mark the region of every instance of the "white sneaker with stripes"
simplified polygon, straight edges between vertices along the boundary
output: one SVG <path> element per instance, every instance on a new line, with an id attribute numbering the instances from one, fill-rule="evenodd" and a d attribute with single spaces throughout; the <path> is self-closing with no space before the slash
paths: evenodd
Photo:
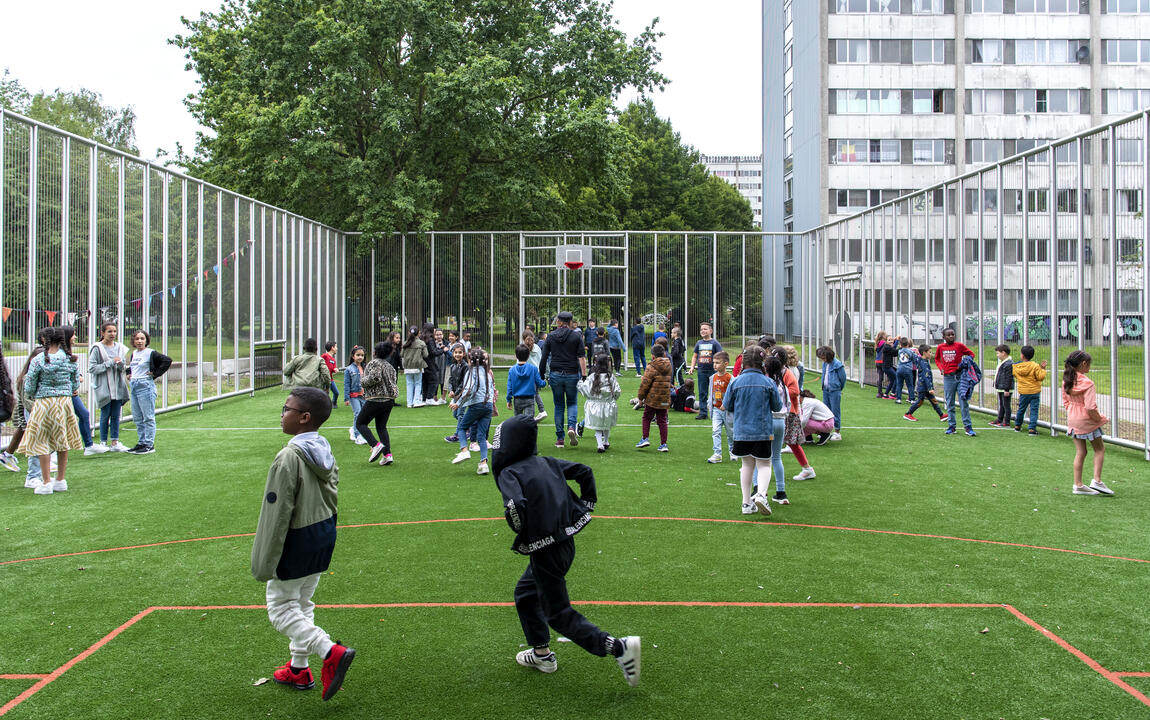
<path id="1" fill-rule="evenodd" d="M 617 638 L 615 642 L 621 642 L 624 647 L 624 653 L 615 659 L 622 670 L 624 678 L 631 687 L 637 686 L 640 678 L 641 642 L 639 636 L 628 636 L 621 638 Z"/>
<path id="2" fill-rule="evenodd" d="M 539 656 L 532 647 L 520 652 L 516 656 L 516 662 L 522 666 L 536 669 L 544 673 L 551 673 L 557 671 L 557 660 L 555 655 L 552 651 L 545 656 Z"/>

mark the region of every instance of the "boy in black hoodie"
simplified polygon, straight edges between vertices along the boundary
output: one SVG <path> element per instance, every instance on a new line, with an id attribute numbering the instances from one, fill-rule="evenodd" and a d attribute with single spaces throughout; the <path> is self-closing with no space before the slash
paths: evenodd
<path id="1" fill-rule="evenodd" d="M 549 674 L 557 669 L 557 659 L 549 647 L 550 627 L 594 655 L 615 657 L 628 683 L 635 687 L 639 682 L 641 645 L 639 635 L 616 638 L 598 628 L 571 607 L 565 580 L 575 555 L 574 537 L 589 521 L 597 498 L 593 473 L 590 467 L 556 458 L 537 455 L 537 424 L 529 415 L 512 417 L 497 427 L 493 444 L 492 467 L 498 488 L 502 494 L 506 520 L 516 534 L 511 549 L 529 557 L 529 565 L 514 589 L 514 601 L 529 648 L 515 655 L 517 663 Z M 576 480 L 582 497 L 575 495 L 567 480 Z"/>

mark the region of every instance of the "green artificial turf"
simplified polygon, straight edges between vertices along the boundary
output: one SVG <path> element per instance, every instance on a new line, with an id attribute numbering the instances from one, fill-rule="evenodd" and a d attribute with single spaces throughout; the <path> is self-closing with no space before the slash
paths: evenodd
<path id="1" fill-rule="evenodd" d="M 872 608 L 854 603 L 1010 604 L 1111 671 L 1150 671 L 1150 620 L 1142 610 L 1150 587 L 1144 460 L 1140 453 L 1108 447 L 1104 479 L 1118 494 L 1113 498 L 1071 496 L 1071 441 L 986 428 L 987 416 L 976 416 L 979 437 L 948 436 L 928 411 L 914 424 L 900 419 L 904 408 L 851 386 L 845 394 L 843 441 L 807 449 L 818 478 L 796 483 L 797 462 L 784 454 L 789 504 L 768 517 L 740 515 L 737 464 L 708 465 L 710 424 L 673 412 L 668 454 L 634 449 L 641 414 L 623 407 L 610 452 L 597 455 L 590 432 L 577 448 L 554 449 L 552 417 L 540 429 L 540 451 L 588 463 L 596 470 L 599 496 L 595 519 L 579 536 L 568 588 L 575 601 L 758 603 L 847 603 L 848 607 L 582 605 L 580 610 L 610 633 L 643 636 L 643 676 L 639 688 L 628 689 L 614 663 L 556 642 L 561 671 L 545 676 L 513 663 L 524 640 L 512 607 L 318 609 L 317 622 L 360 652 L 343 689 L 332 701 L 258 681 L 287 659 L 287 647 L 260 609 L 155 610 L 8 713 L 11 718 L 188 718 L 358 716 L 500 718 L 526 712 L 543 717 L 717 717 L 753 713 L 769 717 L 1146 717 L 1147 707 L 1002 607 Z M 0 565 L 6 603 L 0 674 L 50 673 L 150 606 L 262 605 L 264 588 L 248 574 L 251 537 L 197 539 L 253 532 L 268 464 L 287 439 L 277 428 L 283 393 L 273 390 L 158 417 L 157 454 L 72 457 L 69 492 L 42 498 L 23 488 L 23 474 L 4 474 L 1 561 L 181 540 L 188 542 Z M 348 441 L 349 409 L 341 405 L 325 428 L 340 466 L 340 523 L 342 528 L 333 563 L 315 595 L 318 604 L 506 603 L 526 560 L 514 554 L 493 478 L 475 475 L 475 463 L 449 464 L 457 448 L 442 442 L 453 424 L 448 407 L 396 408 L 391 421 L 394 466 L 367 465 L 367 448 Z M 35 680 L 0 680 L 0 706 L 34 684 Z M 1150 693 L 1148 678 L 1127 678 L 1131 686 Z M 628 375 L 623 390 L 633 394 L 638 380 Z"/>

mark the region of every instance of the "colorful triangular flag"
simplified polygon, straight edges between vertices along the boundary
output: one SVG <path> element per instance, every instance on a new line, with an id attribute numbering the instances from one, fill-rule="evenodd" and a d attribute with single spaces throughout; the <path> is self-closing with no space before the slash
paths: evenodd
<path id="1" fill-rule="evenodd" d="M 13 309 L 9 307 L 2 307 L 2 313 L 3 321 L 6 322 L 13 311 Z"/>
<path id="2" fill-rule="evenodd" d="M 58 311 L 45 311 L 48 318 L 49 324 L 50 325 L 54 324 L 54 321 Z"/>

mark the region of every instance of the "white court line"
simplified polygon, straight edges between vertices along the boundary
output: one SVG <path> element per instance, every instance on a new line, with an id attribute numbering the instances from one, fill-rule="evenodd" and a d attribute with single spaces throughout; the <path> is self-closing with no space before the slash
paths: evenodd
<path id="1" fill-rule="evenodd" d="M 880 430 L 903 431 L 928 431 L 943 432 L 947 427 L 943 422 L 933 425 L 929 424 L 922 425 L 870 426 L 843 426 L 842 430 Z M 266 431 L 283 432 L 280 427 L 206 427 L 184 428 L 160 427 L 156 431 L 182 432 L 193 431 Z M 429 429 L 452 430 L 456 429 L 457 425 L 398 425 L 388 427 L 389 432 L 408 429 Z M 687 429 L 707 430 L 708 434 L 711 430 L 710 423 L 696 425 L 677 425 L 673 426 L 676 430 Z M 977 428 L 978 432 L 1007 431 L 1011 428 L 996 428 L 987 426 Z M 328 430 L 349 430 L 350 426 L 327 425 L 323 429 Z M 640 428 L 642 424 L 626 424 L 620 423 L 615 427 Z M 552 427 L 545 424 L 540 427 Z"/>

